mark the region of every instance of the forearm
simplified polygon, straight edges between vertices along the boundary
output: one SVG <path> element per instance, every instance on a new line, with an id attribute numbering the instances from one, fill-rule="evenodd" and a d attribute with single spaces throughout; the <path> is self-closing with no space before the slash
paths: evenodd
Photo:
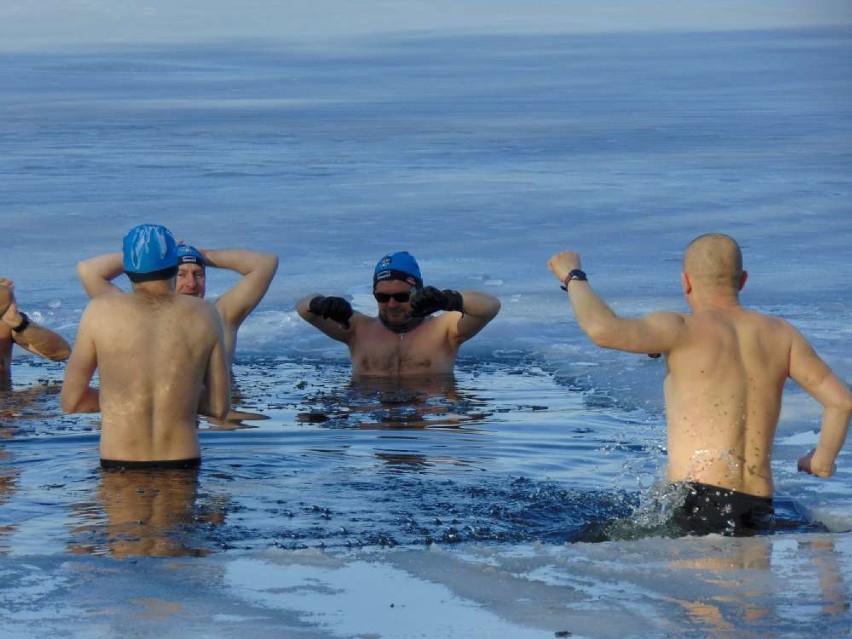
<path id="1" fill-rule="evenodd" d="M 582 268 L 580 256 L 577 252 L 568 250 L 555 254 L 547 261 L 549 269 L 567 292 L 577 321 L 581 329 L 596 345 L 611 348 L 616 347 L 611 341 L 613 334 L 617 334 L 618 317 L 603 300 L 593 290 L 583 274 L 581 278 L 571 276 Z"/>
<path id="2" fill-rule="evenodd" d="M 53 361 L 64 361 L 70 356 L 71 348 L 65 339 L 51 330 L 31 322 L 27 328 L 19 333 L 13 333 L 13 339 L 20 346 L 30 352 Z"/>
<path id="3" fill-rule="evenodd" d="M 231 374 L 229 362 L 225 355 L 225 348 L 220 336 L 219 344 L 214 348 L 209 361 L 198 406 L 198 413 L 211 417 L 222 419 L 229 413 L 231 405 Z"/>
<path id="4" fill-rule="evenodd" d="M 63 412 L 68 413 L 88 413 L 100 411 L 99 396 L 99 390 L 88 386 L 78 394 L 74 393 L 67 389 L 67 385 L 64 385 L 60 397 L 60 401 Z"/>
<path id="5" fill-rule="evenodd" d="M 122 253 L 116 252 L 98 256 L 79 262 L 76 267 L 77 275 L 87 294 L 92 297 L 118 289 L 112 281 L 124 273 Z"/>
<path id="6" fill-rule="evenodd" d="M 827 407 L 824 411 L 818 444 L 811 459 L 811 471 L 816 475 L 823 477 L 828 477 L 832 475 L 837 456 L 842 448 L 847 435 L 850 418 L 850 410 L 839 407 Z"/>
<path id="7" fill-rule="evenodd" d="M 234 271 L 244 276 L 256 272 L 271 276 L 277 271 L 278 260 L 277 256 L 267 253 L 238 249 L 201 249 L 206 265 L 215 268 L 221 268 Z"/>
<path id="8" fill-rule="evenodd" d="M 229 392 L 223 395 L 211 392 L 205 389 L 201 397 L 198 407 L 198 413 L 204 416 L 222 419 L 226 417 L 230 410 L 230 399 Z"/>
<path id="9" fill-rule="evenodd" d="M 575 280 L 569 283 L 568 288 L 570 302 L 580 329 L 597 345 L 604 347 L 614 347 L 612 338 L 617 333 L 616 326 L 619 319 L 609 306 L 595 293 L 587 282 Z"/>
<path id="10" fill-rule="evenodd" d="M 476 317 L 489 321 L 497 315 L 501 307 L 501 303 L 498 298 L 482 292 L 474 291 L 462 291 L 463 311 L 466 315 L 470 315 Z"/>
<path id="11" fill-rule="evenodd" d="M 13 301 L 2 316 L 2 321 L 12 329 L 11 335 L 14 342 L 28 351 L 40 356 L 56 361 L 62 361 L 69 357 L 71 349 L 67 341 L 59 335 L 51 330 L 40 325 L 18 310 L 17 304 Z"/>

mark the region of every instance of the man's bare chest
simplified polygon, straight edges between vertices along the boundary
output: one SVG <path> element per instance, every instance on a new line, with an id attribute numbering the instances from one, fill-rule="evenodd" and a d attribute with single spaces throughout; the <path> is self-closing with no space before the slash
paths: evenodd
<path id="1" fill-rule="evenodd" d="M 352 359 L 356 374 L 378 374 L 385 375 L 444 372 L 452 370 L 453 354 L 446 341 L 429 334 L 401 333 L 362 343 L 352 350 Z"/>

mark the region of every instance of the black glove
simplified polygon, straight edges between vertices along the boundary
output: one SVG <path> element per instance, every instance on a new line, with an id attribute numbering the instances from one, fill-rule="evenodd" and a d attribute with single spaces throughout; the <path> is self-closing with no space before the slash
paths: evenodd
<path id="1" fill-rule="evenodd" d="M 334 297 L 316 296 L 309 302 L 309 311 L 314 314 L 322 316 L 325 319 L 331 319 L 340 324 L 345 328 L 349 328 L 349 320 L 353 314 L 353 310 L 350 303 L 342 297 Z"/>
<path id="2" fill-rule="evenodd" d="M 457 291 L 449 289 L 441 290 L 431 286 L 427 286 L 417 290 L 411 298 L 412 316 L 417 317 L 424 317 L 433 313 L 439 310 L 463 312 L 463 296 Z"/>

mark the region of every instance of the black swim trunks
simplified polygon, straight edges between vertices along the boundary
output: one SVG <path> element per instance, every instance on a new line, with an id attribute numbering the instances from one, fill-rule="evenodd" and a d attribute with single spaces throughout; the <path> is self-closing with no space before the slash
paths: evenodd
<path id="1" fill-rule="evenodd" d="M 144 461 L 133 461 L 102 459 L 100 461 L 101 468 L 113 470 L 154 469 L 190 469 L 199 468 L 201 461 L 200 457 L 180 460 Z"/>
<path id="2" fill-rule="evenodd" d="M 703 535 L 713 533 L 731 536 L 751 536 L 758 532 L 772 530 L 774 523 L 773 498 L 756 496 L 707 484 L 691 482 L 678 485 L 684 489 L 683 501 L 674 512 L 673 523 L 689 534 Z"/>

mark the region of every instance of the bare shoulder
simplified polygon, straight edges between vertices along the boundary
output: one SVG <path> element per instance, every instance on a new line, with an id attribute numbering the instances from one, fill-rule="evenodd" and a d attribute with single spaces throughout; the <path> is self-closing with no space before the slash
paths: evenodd
<path id="1" fill-rule="evenodd" d="M 111 292 L 96 296 L 90 299 L 86 308 L 86 312 L 90 314 L 105 312 L 134 304 L 134 300 L 132 294 L 118 291 L 119 292 Z"/>
<path id="2" fill-rule="evenodd" d="M 745 310 L 744 315 L 755 327 L 763 333 L 770 334 L 774 336 L 786 336 L 792 338 L 800 335 L 799 331 L 788 321 L 783 318 L 750 310 Z"/>
<path id="3" fill-rule="evenodd" d="M 666 323 L 684 324 L 688 316 L 687 314 L 673 311 L 660 310 L 649 312 L 645 317 L 646 321 Z"/>
<path id="4" fill-rule="evenodd" d="M 192 314 L 195 316 L 207 318 L 217 322 L 220 316 L 214 303 L 196 297 L 185 295 L 176 295 L 176 308 L 179 312 Z"/>
<path id="5" fill-rule="evenodd" d="M 687 332 L 690 327 L 690 323 L 696 319 L 696 316 L 672 311 L 653 311 L 636 320 L 644 325 L 650 331 L 668 335 L 673 340 L 677 341 L 679 336 Z"/>

